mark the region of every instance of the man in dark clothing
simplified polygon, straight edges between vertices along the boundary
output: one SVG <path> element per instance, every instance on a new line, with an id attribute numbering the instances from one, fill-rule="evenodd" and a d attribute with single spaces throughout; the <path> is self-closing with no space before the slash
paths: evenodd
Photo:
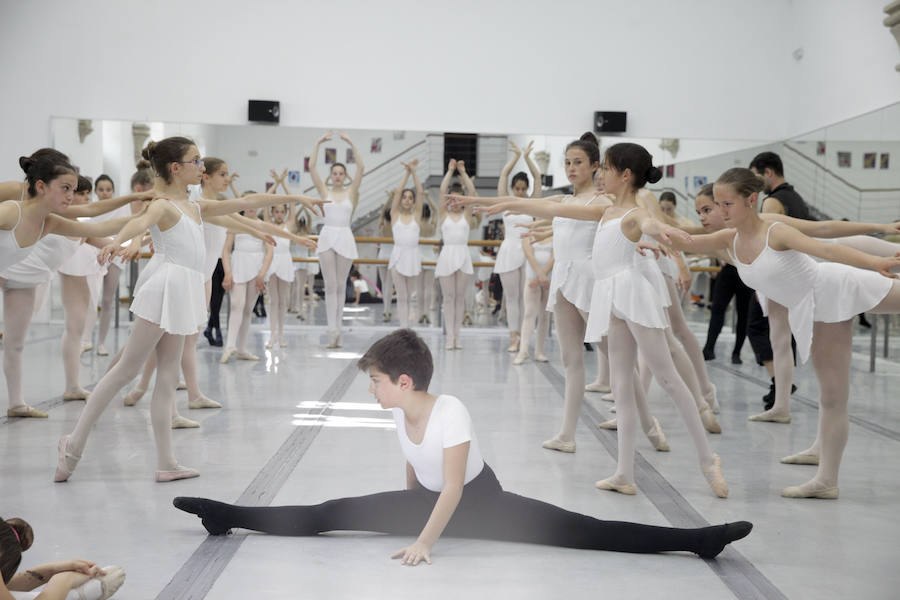
<path id="1" fill-rule="evenodd" d="M 761 212 L 781 214 L 800 219 L 812 220 L 808 207 L 804 200 L 784 178 L 783 164 L 779 156 L 772 152 L 763 152 L 754 157 L 749 167 L 764 183 L 764 190 L 767 195 L 762 202 Z M 775 388 L 773 354 L 769 336 L 769 321 L 764 315 L 755 294 L 751 301 L 747 334 L 759 364 L 765 366 L 771 377 L 770 391 L 763 397 L 764 409 L 769 410 L 775 402 Z M 795 343 L 792 336 L 792 349 L 795 353 Z M 796 386 L 792 386 L 792 392 L 796 390 Z"/>

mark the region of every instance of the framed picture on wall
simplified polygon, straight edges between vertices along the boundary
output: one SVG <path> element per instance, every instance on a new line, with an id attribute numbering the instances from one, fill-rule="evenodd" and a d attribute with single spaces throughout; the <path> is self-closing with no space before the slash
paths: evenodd
<path id="1" fill-rule="evenodd" d="M 693 187 L 695 191 L 699 190 L 700 188 L 708 182 L 708 178 L 705 176 L 693 176 Z"/>
<path id="2" fill-rule="evenodd" d="M 301 175 L 299 170 L 290 170 L 288 173 L 288 182 L 291 184 L 299 184 Z"/>
<path id="3" fill-rule="evenodd" d="M 880 153 L 880 162 L 879 169 L 889 169 L 889 153 Z"/>
<path id="4" fill-rule="evenodd" d="M 666 165 L 665 170 L 665 174 L 666 178 L 674 178 L 675 176 L 675 165 L 671 164 L 673 165 Z"/>
<path id="5" fill-rule="evenodd" d="M 331 164 L 337 162 L 337 152 L 335 148 L 325 148 L 325 164 Z"/>
<path id="6" fill-rule="evenodd" d="M 876 165 L 876 161 L 877 153 L 873 152 L 868 153 L 864 153 L 863 160 L 863 169 L 875 169 Z"/>
<path id="7" fill-rule="evenodd" d="M 355 162 L 355 157 L 352 148 L 347 148 L 346 151 L 345 163 L 348 164 L 354 164 Z"/>
<path id="8" fill-rule="evenodd" d="M 818 142 L 817 143 L 816 150 L 816 154 L 817 156 L 821 156 L 826 154 L 826 144 L 824 141 L 820 141 Z"/>
<path id="9" fill-rule="evenodd" d="M 838 167 L 845 168 L 850 168 L 852 165 L 851 152 L 839 151 L 837 154 L 837 163 Z"/>
<path id="10" fill-rule="evenodd" d="M 303 162 L 303 171 L 305 172 L 309 172 L 309 166 L 310 158 L 309 156 L 305 156 Z"/>
<path id="11" fill-rule="evenodd" d="M 372 138 L 370 151 L 373 153 L 380 153 L 382 149 L 382 138 L 378 137 L 376 138 Z"/>

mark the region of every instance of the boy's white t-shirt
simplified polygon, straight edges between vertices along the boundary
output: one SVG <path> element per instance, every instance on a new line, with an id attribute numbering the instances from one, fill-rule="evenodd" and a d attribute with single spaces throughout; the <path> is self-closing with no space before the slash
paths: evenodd
<path id="1" fill-rule="evenodd" d="M 401 448 L 408 462 L 412 465 L 419 483 L 425 488 L 435 492 L 441 492 L 444 486 L 443 467 L 443 450 L 466 442 L 470 443 L 464 480 L 466 484 L 473 480 L 482 470 L 484 463 L 473 428 L 470 415 L 460 400 L 454 396 L 440 395 L 436 400 L 427 424 L 422 444 L 413 444 L 409 439 L 406 432 L 404 411 L 398 407 L 392 409 Z"/>
<path id="2" fill-rule="evenodd" d="M 361 294 L 369 292 L 369 288 L 367 283 L 361 279 L 356 279 L 353 283 L 355 289 L 359 291 Z"/>

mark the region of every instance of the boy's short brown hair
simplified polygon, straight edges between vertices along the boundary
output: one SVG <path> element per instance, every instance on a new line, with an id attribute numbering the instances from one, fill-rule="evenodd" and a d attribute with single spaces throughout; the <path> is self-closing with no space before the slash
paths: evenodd
<path id="1" fill-rule="evenodd" d="M 430 350 L 423 340 L 411 329 L 406 328 L 397 330 L 375 342 L 359 360 L 357 365 L 360 370 L 365 371 L 373 367 L 389 376 L 392 383 L 396 383 L 400 375 L 406 374 L 412 379 L 415 391 L 427 391 L 433 372 L 433 360 Z"/>

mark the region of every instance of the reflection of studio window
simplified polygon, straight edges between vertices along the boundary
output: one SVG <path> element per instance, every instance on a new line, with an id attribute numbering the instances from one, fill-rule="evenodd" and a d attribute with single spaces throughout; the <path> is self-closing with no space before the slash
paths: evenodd
<path id="1" fill-rule="evenodd" d="M 444 157 L 443 164 L 446 165 L 451 158 L 464 161 L 467 174 L 474 179 L 477 173 L 477 134 L 447 133 L 443 133 L 444 145 Z"/>

